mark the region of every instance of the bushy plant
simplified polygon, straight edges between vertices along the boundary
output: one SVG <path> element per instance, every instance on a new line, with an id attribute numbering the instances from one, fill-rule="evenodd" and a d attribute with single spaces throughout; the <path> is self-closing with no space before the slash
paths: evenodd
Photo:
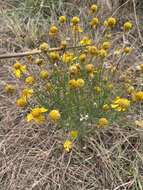
<path id="1" fill-rule="evenodd" d="M 82 18 L 76 16 L 69 18 L 64 15 L 60 16 L 58 21 L 53 22 L 47 33 L 49 40 L 39 45 L 40 55 L 27 56 L 26 63 L 22 63 L 22 61 L 18 60 L 13 64 L 12 71 L 21 84 L 19 97 L 16 101 L 16 105 L 20 108 L 22 108 L 27 112 L 26 117 L 27 122 L 33 122 L 39 125 L 54 126 L 54 124 L 57 128 L 62 128 L 64 135 L 69 134 L 67 139 L 64 144 L 64 149 L 68 152 L 70 151 L 75 140 L 82 136 L 94 134 L 94 130 L 103 130 L 116 122 L 121 124 L 121 122 L 132 109 L 135 103 L 143 101 L 143 92 L 139 85 L 135 88 L 133 84 L 135 80 L 134 74 L 136 71 L 133 67 L 123 63 L 135 50 L 133 46 L 129 42 L 130 31 L 134 25 L 129 21 L 123 23 L 122 31 L 119 37 L 117 32 L 115 29 L 117 24 L 117 19 L 113 17 L 110 17 L 105 20 L 101 20 L 96 15 L 98 11 L 98 7 L 96 5 L 92 5 L 88 11 L 87 9 L 87 17 L 83 24 Z M 10 94 L 14 92 L 15 88 L 8 83 L 5 88 L 5 91 Z M 138 65 L 140 75 L 143 71 L 143 65 Z M 121 41 L 122 36 L 126 42 Z M 116 41 L 117 36 L 120 40 Z"/>

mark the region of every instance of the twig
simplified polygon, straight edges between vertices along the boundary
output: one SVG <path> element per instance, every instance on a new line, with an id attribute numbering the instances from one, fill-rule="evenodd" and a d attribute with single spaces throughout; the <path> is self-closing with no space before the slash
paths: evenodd
<path id="1" fill-rule="evenodd" d="M 40 54 L 41 52 L 41 50 L 35 49 L 37 50 L 26 51 L 28 52 L 13 53 L 4 54 L 0 55 L 0 59 L 14 58 L 27 56 L 31 55 Z M 91 44 L 89 45 L 75 46 L 71 46 L 64 49 L 60 48 L 61 47 L 55 48 L 51 48 L 47 51 L 49 52 L 56 51 L 60 51 L 72 49 L 76 49 L 85 47 L 94 45 L 95 44 Z"/>

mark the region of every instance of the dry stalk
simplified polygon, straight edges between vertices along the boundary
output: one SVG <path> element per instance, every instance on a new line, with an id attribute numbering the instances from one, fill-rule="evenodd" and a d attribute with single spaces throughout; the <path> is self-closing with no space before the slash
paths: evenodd
<path id="1" fill-rule="evenodd" d="M 36 50 L 26 51 L 28 52 L 13 53 L 4 54 L 0 55 L 0 59 L 5 59 L 12 58 L 23 57 L 31 55 L 40 54 L 41 52 L 41 50 L 35 49 Z M 71 46 L 64 49 L 59 47 L 55 48 L 50 48 L 48 51 L 48 52 L 59 51 L 67 50 L 72 49 L 79 49 L 85 47 L 94 45 L 95 44 L 91 44 L 89 45 Z"/>

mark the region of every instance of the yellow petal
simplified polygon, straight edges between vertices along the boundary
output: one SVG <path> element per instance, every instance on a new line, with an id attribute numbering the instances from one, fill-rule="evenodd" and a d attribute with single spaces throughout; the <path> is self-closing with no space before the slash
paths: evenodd
<path id="1" fill-rule="evenodd" d="M 25 65 L 21 67 L 21 71 L 24 73 L 27 73 L 27 70 Z"/>
<path id="2" fill-rule="evenodd" d="M 27 116 L 27 120 L 28 122 L 32 120 L 33 120 L 33 115 L 32 114 L 28 114 Z"/>
<path id="3" fill-rule="evenodd" d="M 41 109 L 40 107 L 40 112 L 43 113 L 48 111 L 49 110 L 43 107 Z"/>
<path id="4" fill-rule="evenodd" d="M 112 109 L 113 108 L 117 108 L 119 106 L 115 104 L 111 104 Z"/>
<path id="5" fill-rule="evenodd" d="M 19 70 L 14 70 L 14 73 L 17 78 L 20 78 L 21 76 L 21 71 Z"/>

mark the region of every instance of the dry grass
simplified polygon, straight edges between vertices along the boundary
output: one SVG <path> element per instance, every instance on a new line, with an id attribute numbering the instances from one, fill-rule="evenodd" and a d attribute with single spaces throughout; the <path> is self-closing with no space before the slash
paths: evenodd
<path id="1" fill-rule="evenodd" d="M 116 124 L 104 131 L 97 131 L 94 137 L 84 138 L 81 142 L 81 144 L 76 143 L 74 149 L 68 154 L 64 153 L 62 144 L 63 140 L 62 132 L 56 129 L 52 126 L 44 127 L 28 124 L 22 119 L 25 114 L 19 112 L 14 104 L 15 98 L 11 102 L 11 97 L 6 96 L 3 90 L 3 84 L 10 81 L 12 83 L 18 85 L 16 81 L 12 81 L 12 76 L 8 72 L 13 61 L 11 60 L 0 60 L 0 88 L 1 92 L 0 97 L 0 190 L 78 190 L 139 190 L 143 190 L 143 130 L 141 129 L 135 128 L 134 124 L 127 124 L 122 128 Z M 1 42 L 0 53 L 6 52 L 8 50 L 15 51 L 16 46 L 14 38 L 10 38 L 11 40 L 6 43 L 7 38 L 9 35 L 9 30 L 6 35 L 3 25 L 0 32 L 3 43 Z M 23 48 L 18 43 L 18 49 Z M 128 116 L 128 121 L 132 116 Z"/>

